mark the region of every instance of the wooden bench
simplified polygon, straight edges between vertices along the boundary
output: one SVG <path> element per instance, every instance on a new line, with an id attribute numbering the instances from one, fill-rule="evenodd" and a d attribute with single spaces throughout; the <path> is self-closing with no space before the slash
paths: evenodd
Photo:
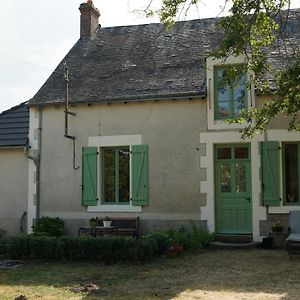
<path id="1" fill-rule="evenodd" d="M 98 218 L 97 220 L 98 222 L 96 227 L 84 226 L 79 228 L 78 233 L 79 236 L 84 235 L 88 235 L 92 236 L 103 235 L 128 236 L 132 236 L 137 239 L 138 239 L 139 229 L 139 217 L 135 217 L 137 218 L 111 218 L 112 223 L 110 228 L 105 228 L 103 226 L 103 222 L 104 218 Z"/>
<path id="2" fill-rule="evenodd" d="M 139 217 L 135 217 L 137 218 L 111 218 L 112 224 L 110 225 L 115 226 L 116 226 L 117 230 L 117 235 L 120 236 L 132 236 L 138 239 L 139 227 Z M 104 218 L 98 218 L 98 225 L 101 226 L 102 226 Z"/>

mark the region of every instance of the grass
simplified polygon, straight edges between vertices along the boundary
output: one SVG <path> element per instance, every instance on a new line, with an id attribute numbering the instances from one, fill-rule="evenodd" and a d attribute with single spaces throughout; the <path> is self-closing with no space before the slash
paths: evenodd
<path id="1" fill-rule="evenodd" d="M 0 270 L 0 299 L 13 299 L 23 294 L 29 299 L 226 299 L 299 299 L 300 291 L 300 260 L 299 256 L 290 261 L 286 252 L 281 250 L 265 250 L 253 249 L 251 250 L 204 250 L 198 253 L 187 253 L 175 258 L 162 258 L 150 263 L 140 264 L 129 264 L 107 265 L 92 263 L 83 263 L 31 261 L 26 263 L 23 267 L 13 270 Z"/>

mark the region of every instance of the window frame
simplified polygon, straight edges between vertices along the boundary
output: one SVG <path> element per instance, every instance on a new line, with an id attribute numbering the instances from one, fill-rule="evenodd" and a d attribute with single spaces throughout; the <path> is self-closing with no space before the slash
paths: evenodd
<path id="1" fill-rule="evenodd" d="M 230 130 L 234 129 L 239 130 L 244 128 L 248 125 L 245 122 L 241 123 L 232 123 L 226 122 L 226 119 L 215 119 L 215 93 L 214 70 L 215 67 L 221 67 L 225 65 L 240 65 L 245 63 L 245 57 L 241 55 L 236 57 L 232 56 L 228 57 L 225 62 L 223 59 L 217 59 L 209 56 L 206 60 L 206 67 L 207 89 L 207 130 Z M 255 90 L 252 84 L 246 88 L 246 93 L 247 101 L 246 99 L 247 109 L 255 107 Z M 246 81 L 250 83 L 250 77 L 254 75 L 252 71 L 248 70 L 246 73 Z"/>
<path id="2" fill-rule="evenodd" d="M 227 91 L 228 89 L 229 101 L 229 116 L 223 117 L 219 116 L 218 114 L 219 112 L 218 89 L 220 85 L 220 81 L 218 79 L 218 71 L 221 70 L 225 70 L 224 65 L 216 65 L 213 70 L 214 74 L 214 116 L 215 120 L 225 120 L 232 119 L 239 116 L 235 115 L 234 108 L 235 101 L 234 100 L 235 87 L 227 85 L 226 86 Z M 244 89 L 244 97 L 243 101 L 246 111 L 248 108 L 248 103 L 247 82 L 247 74 L 243 73 L 245 74 L 241 74 L 240 79 L 245 76 Z M 243 65 L 241 64 L 233 64 L 236 65 Z"/>
<path id="3" fill-rule="evenodd" d="M 142 139 L 142 135 L 137 134 L 135 135 L 121 135 L 99 136 L 88 136 L 88 147 L 95 147 L 99 148 L 103 147 L 124 146 L 124 145 L 133 146 L 143 145 Z M 134 203 L 131 201 L 126 205 L 106 204 L 102 204 L 100 200 L 101 190 L 100 181 L 98 178 L 97 183 L 97 194 L 98 200 L 96 205 L 91 205 L 87 206 L 87 212 L 90 213 L 141 213 L 143 210 L 143 204 Z M 99 178 L 101 175 L 99 165 L 97 162 L 98 169 L 97 173 Z M 98 161 L 100 158 L 100 154 L 97 157 Z M 150 202 L 149 195 L 148 196 L 148 202 Z M 130 187 L 131 191 L 132 189 L 131 185 Z M 149 205 L 148 203 L 144 205 Z"/>
<path id="4" fill-rule="evenodd" d="M 129 205 L 131 201 L 131 193 L 132 195 L 131 186 L 132 179 L 131 176 L 131 146 L 125 145 L 123 146 L 112 146 L 100 147 L 99 151 L 100 155 L 100 158 L 98 163 L 99 165 L 99 171 L 101 176 L 99 176 L 99 181 L 100 181 L 99 185 L 100 189 L 99 193 L 100 197 L 100 201 L 102 205 Z M 114 149 L 114 172 L 115 178 L 114 187 L 115 201 L 105 201 L 105 187 L 104 189 L 105 181 L 104 155 L 103 152 L 104 148 L 109 149 Z M 118 149 L 122 148 L 123 147 L 128 147 L 129 149 L 129 158 L 128 162 L 129 172 L 129 197 L 128 201 L 120 201 L 120 188 L 119 184 L 120 180 L 119 181 L 120 174 L 119 170 L 120 170 L 119 166 L 120 158 Z"/>

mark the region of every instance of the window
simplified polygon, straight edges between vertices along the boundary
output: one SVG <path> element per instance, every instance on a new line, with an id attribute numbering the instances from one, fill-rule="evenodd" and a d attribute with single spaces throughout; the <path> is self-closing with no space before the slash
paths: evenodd
<path id="1" fill-rule="evenodd" d="M 129 169 L 130 158 L 129 160 L 130 151 L 129 147 L 105 147 L 101 148 L 102 156 L 102 202 L 107 203 L 129 203 L 130 199 L 130 167 Z"/>
<path id="2" fill-rule="evenodd" d="M 224 68 L 220 67 L 215 67 L 214 70 L 215 94 L 215 119 L 224 119 L 233 118 L 239 115 L 240 111 L 243 109 L 247 109 L 247 95 L 246 78 L 246 74 L 241 75 L 238 81 L 231 86 L 223 81 L 225 72 Z"/>
<path id="3" fill-rule="evenodd" d="M 99 147 L 83 147 L 82 158 L 82 205 L 89 206 L 96 206 L 99 199 L 101 204 L 129 204 L 139 206 L 148 204 L 148 149 L 147 145 L 133 145 L 129 146 Z"/>
<path id="4" fill-rule="evenodd" d="M 299 159 L 300 143 L 284 143 L 283 146 L 283 180 L 284 202 L 287 204 L 292 204 L 299 203 Z"/>

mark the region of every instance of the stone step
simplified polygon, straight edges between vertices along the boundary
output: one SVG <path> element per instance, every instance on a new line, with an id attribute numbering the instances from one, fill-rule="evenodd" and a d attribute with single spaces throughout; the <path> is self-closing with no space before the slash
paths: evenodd
<path id="1" fill-rule="evenodd" d="M 229 249 L 235 248 L 239 249 L 244 248 L 253 248 L 257 246 L 257 243 L 250 241 L 252 242 L 246 242 L 248 241 L 242 242 L 237 241 L 235 242 L 229 242 L 215 241 L 210 243 L 210 247 L 214 248 L 223 249 Z"/>
<path id="2" fill-rule="evenodd" d="M 249 243 L 253 241 L 253 239 L 252 235 L 225 235 L 217 234 L 215 237 L 215 241 L 223 242 L 228 243 Z"/>
<path id="3" fill-rule="evenodd" d="M 252 235 L 225 235 L 217 234 L 215 237 L 215 241 L 210 244 L 213 248 L 250 248 L 255 246 L 257 244 L 253 242 L 253 239 Z"/>

